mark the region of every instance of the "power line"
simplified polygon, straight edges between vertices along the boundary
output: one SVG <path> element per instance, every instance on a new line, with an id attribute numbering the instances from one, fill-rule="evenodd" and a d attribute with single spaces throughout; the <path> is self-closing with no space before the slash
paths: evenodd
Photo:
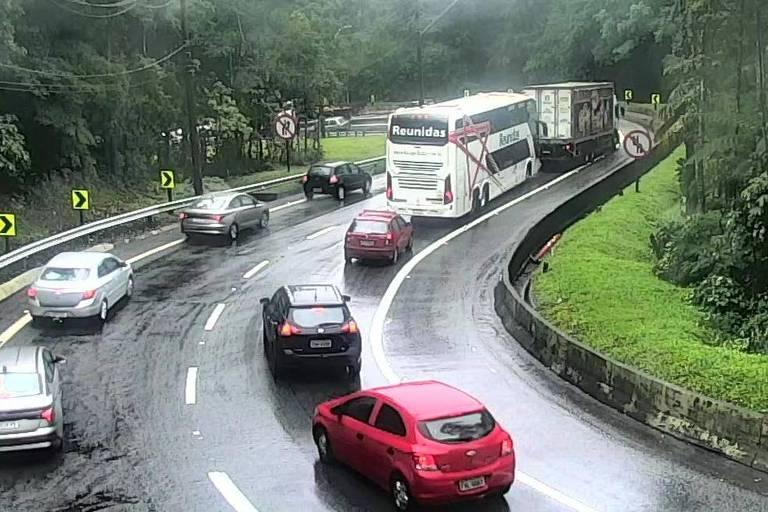
<path id="1" fill-rule="evenodd" d="M 67 6 L 61 3 L 57 0 L 48 0 L 59 8 L 74 14 L 85 17 L 89 18 L 100 19 L 106 19 L 116 17 L 125 14 L 130 11 L 137 7 L 138 2 L 134 0 L 129 6 L 122 10 L 113 13 L 100 15 L 98 14 L 89 14 Z"/>
<path id="2" fill-rule="evenodd" d="M 136 3 L 136 0 L 120 0 L 113 3 L 93 3 L 83 0 L 64 0 L 67 2 L 78 5 L 82 6 L 98 8 L 114 8 L 123 7 L 131 4 Z"/>
<path id="3" fill-rule="evenodd" d="M 123 84 L 81 84 L 77 85 L 73 84 L 39 84 L 8 82 L 0 81 L 0 90 L 16 92 L 35 93 L 47 93 L 70 92 L 76 93 L 83 92 L 92 93 L 100 89 L 109 89 L 125 87 L 130 89 L 155 83 L 155 80 L 147 80 L 142 82 Z M 43 90 L 36 89 L 39 87 L 47 87 L 55 89 Z"/>
<path id="4" fill-rule="evenodd" d="M 138 68 L 131 69 L 113 73 L 90 74 L 80 75 L 69 74 L 32 69 L 8 64 L 0 63 L 0 67 L 10 69 L 21 72 L 53 77 L 75 79 L 106 78 L 128 75 L 148 70 L 155 66 L 163 63 L 169 60 L 182 51 L 187 46 L 185 42 L 167 55 L 153 62 Z"/>

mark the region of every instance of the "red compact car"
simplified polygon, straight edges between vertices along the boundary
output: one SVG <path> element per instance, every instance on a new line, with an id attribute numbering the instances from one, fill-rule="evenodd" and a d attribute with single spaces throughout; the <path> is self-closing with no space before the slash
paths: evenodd
<path id="1" fill-rule="evenodd" d="M 412 250 L 413 244 L 413 226 L 394 211 L 385 211 L 365 210 L 353 220 L 346 234 L 345 249 L 345 260 L 350 263 L 353 258 L 361 260 L 368 259 L 386 259 L 395 264 L 403 252 Z"/>
<path id="2" fill-rule="evenodd" d="M 407 383 L 361 391 L 316 406 L 313 422 L 313 435 L 321 461 L 325 463 L 339 461 L 366 476 L 390 492 L 396 511 L 412 510 L 417 503 L 431 505 L 504 494 L 510 489 L 515 477 L 515 457 L 512 438 L 494 419 L 490 413 L 478 400 L 459 390 L 441 382 L 425 381 Z"/>

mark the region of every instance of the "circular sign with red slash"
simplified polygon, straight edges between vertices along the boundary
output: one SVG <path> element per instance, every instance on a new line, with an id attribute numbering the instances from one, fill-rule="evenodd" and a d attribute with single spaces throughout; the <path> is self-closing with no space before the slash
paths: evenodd
<path id="1" fill-rule="evenodd" d="M 297 135 L 298 129 L 298 122 L 296 118 L 287 112 L 279 114 L 275 120 L 274 129 L 275 127 L 275 134 L 279 137 L 285 140 L 291 140 Z"/>
<path id="2" fill-rule="evenodd" d="M 635 159 L 641 159 L 647 157 L 652 147 L 652 142 L 650 134 L 648 132 L 641 130 L 633 130 L 625 135 L 623 145 L 625 152 L 631 157 Z"/>

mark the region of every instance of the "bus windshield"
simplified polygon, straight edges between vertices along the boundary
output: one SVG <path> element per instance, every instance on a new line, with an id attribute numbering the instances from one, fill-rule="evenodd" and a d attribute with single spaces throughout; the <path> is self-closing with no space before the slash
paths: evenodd
<path id="1" fill-rule="evenodd" d="M 392 116 L 389 134 L 389 140 L 393 143 L 399 144 L 420 145 L 445 145 L 448 141 L 448 133 L 449 129 L 447 116 L 441 116 L 425 114 L 402 114 Z"/>

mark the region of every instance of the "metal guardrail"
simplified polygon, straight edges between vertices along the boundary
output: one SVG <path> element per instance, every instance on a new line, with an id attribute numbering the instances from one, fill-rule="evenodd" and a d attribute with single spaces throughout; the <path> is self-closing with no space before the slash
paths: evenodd
<path id="1" fill-rule="evenodd" d="M 26 245 L 0 256 L 0 271 L 13 264 L 59 245 L 93 233 L 117 227 L 185 207 L 202 196 L 194 196 L 148 207 L 92 222 L 83 225 Z M 238 187 L 215 193 L 258 191 L 296 180 L 302 177 L 305 173 L 301 173 L 266 181 Z M 383 156 L 356 162 L 361 167 L 373 167 L 385 161 Z"/>

